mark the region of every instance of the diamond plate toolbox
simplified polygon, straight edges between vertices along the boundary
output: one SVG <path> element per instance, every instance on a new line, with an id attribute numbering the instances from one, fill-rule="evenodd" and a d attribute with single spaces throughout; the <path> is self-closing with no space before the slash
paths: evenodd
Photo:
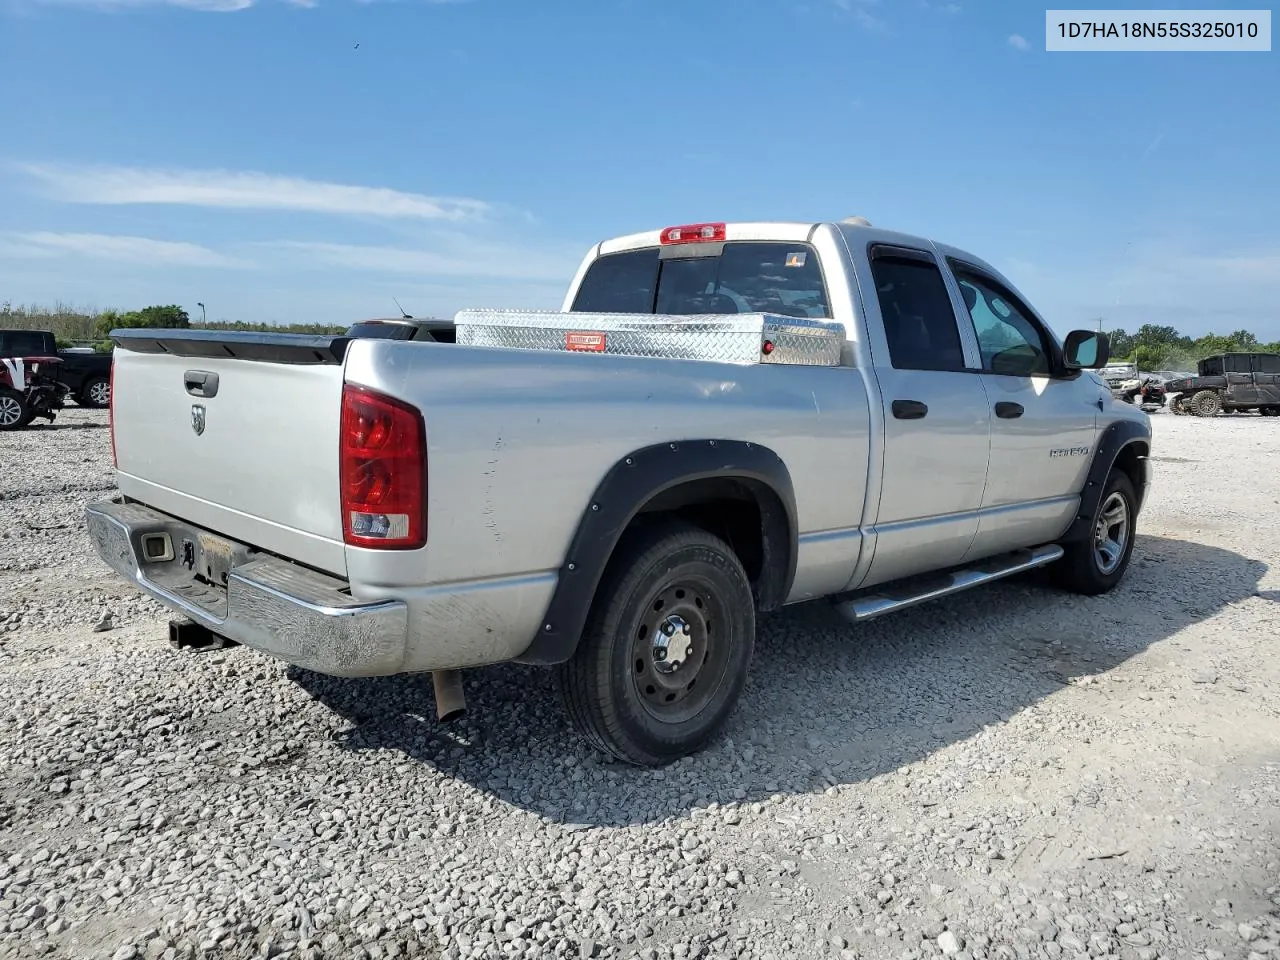
<path id="1" fill-rule="evenodd" d="M 457 344 L 566 352 L 586 352 L 649 358 L 684 359 L 744 364 L 757 363 L 830 366 L 841 364 L 845 333 L 843 325 L 832 322 L 764 313 L 673 316 L 661 315 L 476 309 L 459 311 L 455 317 Z"/>

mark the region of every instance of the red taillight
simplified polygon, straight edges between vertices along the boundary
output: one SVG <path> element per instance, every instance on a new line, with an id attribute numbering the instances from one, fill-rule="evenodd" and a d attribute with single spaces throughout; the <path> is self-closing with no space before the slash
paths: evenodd
<path id="1" fill-rule="evenodd" d="M 726 234 L 726 225 L 722 223 L 705 223 L 671 227 L 662 230 L 659 241 L 663 244 L 671 244 L 724 241 Z"/>
<path id="2" fill-rule="evenodd" d="M 109 373 L 109 397 L 108 408 L 109 428 L 113 463 L 113 467 L 118 469 L 118 460 L 116 446 L 116 438 L 114 426 L 114 403 L 115 399 L 114 380 L 115 370 L 114 357 L 113 355 Z"/>
<path id="3" fill-rule="evenodd" d="M 347 384 L 343 387 L 340 450 L 340 475 L 344 541 L 347 545 L 388 549 L 417 549 L 426 543 L 426 453 L 425 426 L 420 412 L 411 406 L 362 387 Z"/>

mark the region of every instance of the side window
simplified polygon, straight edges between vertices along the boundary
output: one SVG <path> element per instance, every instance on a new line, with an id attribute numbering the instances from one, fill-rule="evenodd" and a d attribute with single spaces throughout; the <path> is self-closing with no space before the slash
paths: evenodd
<path id="1" fill-rule="evenodd" d="M 1209 358 L 1200 362 L 1200 375 L 1208 377 L 1211 376 L 1222 376 L 1224 372 L 1223 365 L 1223 359 L 1220 357 Z"/>
<path id="2" fill-rule="evenodd" d="M 899 369 L 950 371 L 964 370 L 965 366 L 957 322 L 940 270 L 936 264 L 912 258 L 874 255 L 871 266 L 893 367 Z"/>
<path id="3" fill-rule="evenodd" d="M 1263 354 L 1254 356 L 1254 368 L 1256 372 L 1271 374 L 1280 374 L 1280 355 L 1271 355 Z"/>
<path id="4" fill-rule="evenodd" d="M 1226 359 L 1226 370 L 1230 373 L 1236 373 L 1247 374 L 1251 372 L 1250 356 L 1246 355 L 1229 355 Z"/>
<path id="5" fill-rule="evenodd" d="M 1010 297 L 995 284 L 968 271 L 957 269 L 956 277 L 978 339 L 984 370 L 995 374 L 1021 376 L 1048 375 L 1052 372 L 1048 344 L 1038 324 Z"/>

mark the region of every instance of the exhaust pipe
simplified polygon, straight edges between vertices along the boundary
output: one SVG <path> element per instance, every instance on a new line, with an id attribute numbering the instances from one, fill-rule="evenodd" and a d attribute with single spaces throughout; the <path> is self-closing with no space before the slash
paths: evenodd
<path id="1" fill-rule="evenodd" d="M 453 722 L 466 714 L 466 703 L 463 691 L 461 670 L 434 670 L 432 675 L 438 720 L 443 723 Z"/>

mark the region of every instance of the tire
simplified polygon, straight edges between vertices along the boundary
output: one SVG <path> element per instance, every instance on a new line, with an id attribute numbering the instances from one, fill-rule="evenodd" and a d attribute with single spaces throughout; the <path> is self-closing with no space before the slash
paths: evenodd
<path id="1" fill-rule="evenodd" d="M 578 732 L 595 748 L 638 766 L 661 766 L 695 752 L 716 736 L 734 709 L 744 687 L 753 650 L 756 626 L 753 590 L 740 560 L 725 541 L 685 522 L 665 521 L 625 534 L 602 579 L 575 655 L 557 670 L 557 683 L 566 713 Z M 688 637 L 684 650 L 669 645 L 682 637 Z"/>
<path id="2" fill-rule="evenodd" d="M 108 406 L 110 401 L 110 384 L 108 378 L 94 377 L 83 384 L 80 392 L 77 397 L 77 403 L 81 406 L 93 408 L 103 408 Z"/>
<path id="3" fill-rule="evenodd" d="M 1090 525 L 1090 534 L 1084 541 L 1067 545 L 1065 554 L 1053 567 L 1059 585 L 1071 592 L 1090 596 L 1108 592 L 1119 583 L 1127 569 L 1135 540 L 1137 498 L 1130 478 L 1120 470 L 1113 470 L 1105 486 Z M 1122 539 L 1117 537 L 1117 524 L 1108 525 L 1108 541 L 1115 544 L 1117 549 L 1101 550 L 1098 538 L 1098 529 L 1105 514 L 1116 518 L 1118 510 L 1122 510 L 1124 523 Z"/>
<path id="4" fill-rule="evenodd" d="M 1260 408 L 1260 412 L 1262 416 L 1280 416 L 1280 407 L 1270 406 Z"/>
<path id="5" fill-rule="evenodd" d="M 1215 390 L 1202 390 L 1193 395 L 1189 402 L 1190 409 L 1199 417 L 1210 417 L 1215 416 L 1222 412 L 1223 406 L 1222 398 Z"/>
<path id="6" fill-rule="evenodd" d="M 23 395 L 10 389 L 0 389 L 0 431 L 11 431 L 25 428 L 32 421 L 32 413 Z"/>

